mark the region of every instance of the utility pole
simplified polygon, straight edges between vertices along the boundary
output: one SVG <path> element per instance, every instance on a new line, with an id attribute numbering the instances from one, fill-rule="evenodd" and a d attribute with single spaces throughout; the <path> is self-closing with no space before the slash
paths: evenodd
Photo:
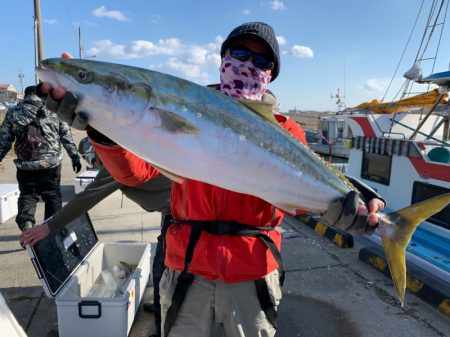
<path id="1" fill-rule="evenodd" d="M 81 34 L 81 27 L 78 28 L 79 46 L 79 58 L 82 59 L 83 57 L 83 50 Z"/>
<path id="2" fill-rule="evenodd" d="M 25 76 L 22 71 L 21 68 L 18 75 L 18 77 L 21 84 L 21 85 L 22 99 L 24 95 L 23 80 Z"/>
<path id="3" fill-rule="evenodd" d="M 40 6 L 40 0 L 34 0 L 34 26 L 35 48 L 35 66 L 38 66 L 40 62 L 44 59 L 43 41 L 42 32 L 42 26 Z M 35 79 L 36 85 L 38 81 L 36 76 Z"/>

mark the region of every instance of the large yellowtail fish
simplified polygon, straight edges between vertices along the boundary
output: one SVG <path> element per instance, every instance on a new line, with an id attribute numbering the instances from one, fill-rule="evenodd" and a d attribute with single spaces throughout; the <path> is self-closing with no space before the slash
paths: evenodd
<path id="1" fill-rule="evenodd" d="M 304 145 L 299 142 L 277 124 L 271 112 L 262 103 L 242 102 L 228 97 L 215 90 L 178 78 L 157 72 L 128 66 L 88 60 L 54 58 L 42 61 L 37 73 L 40 80 L 73 91 L 79 98 L 78 111 L 84 111 L 89 119 L 89 124 L 125 148 L 146 160 L 174 179 L 185 177 L 216 185 L 234 191 L 259 197 L 284 210 L 293 213 L 298 209 L 320 212 L 326 211 L 332 201 L 344 196 L 354 188 L 344 176 L 327 165 Z M 396 290 L 403 304 L 406 282 L 405 248 L 418 224 L 443 208 L 450 202 L 450 193 L 381 217 L 379 226 Z"/>

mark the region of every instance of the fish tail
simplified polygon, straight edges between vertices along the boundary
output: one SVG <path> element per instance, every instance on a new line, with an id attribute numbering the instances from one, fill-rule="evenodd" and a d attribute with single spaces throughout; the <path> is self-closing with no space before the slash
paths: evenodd
<path id="1" fill-rule="evenodd" d="M 380 217 L 380 224 L 379 229 L 394 286 L 399 297 L 402 307 L 404 304 L 404 300 L 406 288 L 406 259 L 405 255 L 407 246 L 414 232 L 420 223 L 424 221 L 431 216 L 445 208 L 450 202 L 450 193 L 446 193 L 423 201 Z"/>

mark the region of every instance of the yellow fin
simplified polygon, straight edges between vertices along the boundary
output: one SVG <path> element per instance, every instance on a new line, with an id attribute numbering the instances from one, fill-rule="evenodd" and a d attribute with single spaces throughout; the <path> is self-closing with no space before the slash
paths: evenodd
<path id="1" fill-rule="evenodd" d="M 402 306 L 403 306 L 406 287 L 406 265 L 405 250 L 414 232 L 420 223 L 444 208 L 450 203 L 450 193 L 446 193 L 423 201 L 380 217 L 380 222 L 379 229 L 392 278 L 394 285 Z"/>

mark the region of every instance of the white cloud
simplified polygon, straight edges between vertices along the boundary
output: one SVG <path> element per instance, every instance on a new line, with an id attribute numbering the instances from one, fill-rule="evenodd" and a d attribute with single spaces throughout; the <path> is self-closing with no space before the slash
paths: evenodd
<path id="1" fill-rule="evenodd" d="M 286 9 L 286 6 L 285 6 L 283 1 L 277 0 L 273 0 L 275 1 L 269 1 L 268 3 L 270 7 L 274 10 L 282 10 Z"/>
<path id="2" fill-rule="evenodd" d="M 219 54 L 222 44 L 225 40 L 225 38 L 220 35 L 216 37 L 214 41 L 208 44 L 207 48 L 212 51 L 217 51 Z"/>
<path id="3" fill-rule="evenodd" d="M 127 46 L 125 45 L 115 44 L 110 40 L 100 40 L 93 43 L 94 47 L 89 49 L 87 52 L 98 56 L 104 55 L 122 58 L 129 58 L 129 59 L 145 57 L 153 55 L 175 55 L 180 53 L 184 50 L 185 46 L 183 46 L 180 40 L 175 38 L 165 40 L 161 39 L 156 43 L 150 42 L 152 41 L 140 40 L 133 41 Z"/>
<path id="4" fill-rule="evenodd" d="M 96 16 L 97 17 L 106 17 L 120 21 L 126 21 L 130 20 L 120 11 L 116 10 L 107 10 L 105 6 L 100 6 L 102 7 L 97 8 L 92 11 L 92 15 Z"/>
<path id="5" fill-rule="evenodd" d="M 191 64 L 176 58 L 169 58 L 169 60 L 161 65 L 151 66 L 151 68 L 161 70 L 167 71 L 173 74 L 173 75 L 183 77 L 189 80 L 197 82 L 204 85 L 206 84 L 210 84 L 211 82 L 210 76 L 204 67 L 195 64 Z"/>
<path id="6" fill-rule="evenodd" d="M 184 45 L 181 40 L 174 38 L 167 39 L 154 42 L 143 40 L 136 40 L 127 45 L 119 44 L 115 44 L 110 40 L 100 40 L 93 43 L 94 47 L 86 51 L 86 54 L 93 55 L 100 57 L 104 56 L 125 59 L 134 59 L 147 57 L 155 55 L 166 56 L 170 57 L 168 60 L 160 64 L 154 65 L 150 68 L 172 73 L 174 75 L 182 77 L 205 84 L 209 83 L 208 71 L 213 70 L 217 72 L 221 59 L 219 54 L 220 48 L 223 38 L 219 36 L 214 41 L 205 46 L 195 45 Z"/>
<path id="7" fill-rule="evenodd" d="M 172 38 L 172 39 L 163 40 L 159 40 L 157 44 L 154 44 L 153 42 L 142 40 L 133 41 L 128 49 L 128 53 L 133 57 L 143 57 L 153 55 L 171 55 L 178 54 L 183 47 L 179 39 Z"/>
<path id="8" fill-rule="evenodd" d="M 363 86 L 359 88 L 361 90 L 367 94 L 379 96 L 383 95 L 385 92 L 390 80 L 388 79 L 368 79 L 363 85 Z"/>
<path id="9" fill-rule="evenodd" d="M 401 77 L 395 77 L 394 79 L 388 78 L 374 78 L 366 80 L 363 84 L 356 88 L 364 95 L 366 101 L 370 101 L 374 99 L 383 100 L 383 102 L 390 102 L 399 100 L 402 92 L 405 81 L 405 78 Z M 416 93 L 416 94 L 425 92 L 429 89 L 434 89 L 436 87 L 434 85 L 429 88 L 427 84 L 422 84 L 414 83 L 410 89 L 410 93 Z M 409 93 L 405 98 L 411 96 Z M 389 83 L 390 85 L 388 90 Z"/>
<path id="10" fill-rule="evenodd" d="M 250 9 L 243 9 L 241 12 L 241 14 L 246 15 L 246 16 L 251 14 L 251 13 Z"/>
<path id="11" fill-rule="evenodd" d="M 306 46 L 295 45 L 291 47 L 289 51 L 294 57 L 299 58 L 312 58 L 314 57 L 314 53 L 311 48 Z"/>
<path id="12" fill-rule="evenodd" d="M 110 40 L 100 40 L 93 43 L 94 47 L 89 49 L 86 54 L 100 56 L 104 55 L 122 58 L 126 58 L 127 54 L 125 50 L 127 46 L 123 45 L 116 45 Z"/>
<path id="13" fill-rule="evenodd" d="M 58 20 L 54 19 L 43 19 L 43 22 L 50 25 L 57 24 L 58 22 Z"/>
<path id="14" fill-rule="evenodd" d="M 277 36 L 276 38 L 280 46 L 285 45 L 286 43 L 286 39 L 282 36 Z"/>

